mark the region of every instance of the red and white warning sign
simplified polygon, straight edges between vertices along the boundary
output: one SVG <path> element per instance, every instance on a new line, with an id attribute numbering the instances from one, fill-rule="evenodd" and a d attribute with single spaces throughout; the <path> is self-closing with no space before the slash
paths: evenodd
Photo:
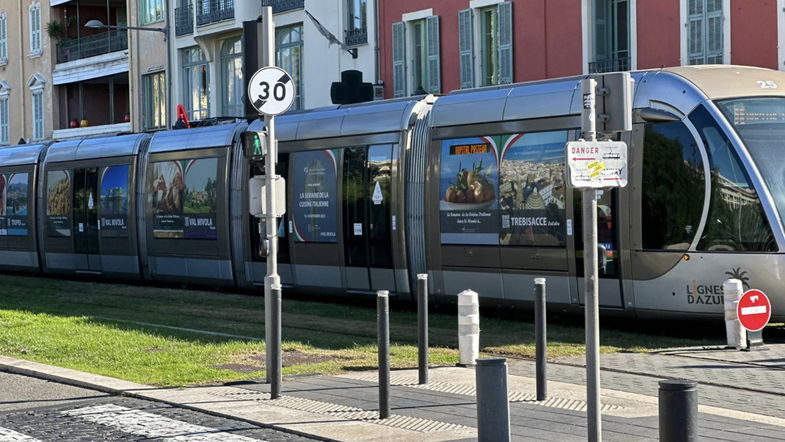
<path id="1" fill-rule="evenodd" d="M 625 187 L 627 183 L 627 144 L 619 141 L 596 141 L 592 142 L 582 141 L 575 141 L 566 143 L 566 149 L 570 181 L 573 187 L 581 189 L 598 188 Z"/>
<path id="2" fill-rule="evenodd" d="M 752 289 L 745 292 L 741 297 L 738 303 L 737 310 L 738 317 L 742 325 L 749 331 L 758 331 L 764 328 L 769 321 L 771 316 L 771 305 L 767 296 L 760 290 Z"/>

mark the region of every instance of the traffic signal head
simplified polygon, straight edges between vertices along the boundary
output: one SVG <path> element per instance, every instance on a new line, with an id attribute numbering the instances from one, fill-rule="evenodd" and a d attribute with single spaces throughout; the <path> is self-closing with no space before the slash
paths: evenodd
<path id="1" fill-rule="evenodd" d="M 244 155 L 249 159 L 254 160 L 262 160 L 266 153 L 265 132 L 247 131 L 242 133 L 241 141 L 242 143 Z"/>

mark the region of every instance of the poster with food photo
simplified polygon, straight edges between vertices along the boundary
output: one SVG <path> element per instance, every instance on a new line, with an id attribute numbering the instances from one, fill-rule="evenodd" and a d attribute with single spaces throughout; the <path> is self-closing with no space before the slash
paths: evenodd
<path id="1" fill-rule="evenodd" d="M 47 172 L 47 207 L 46 212 L 47 218 L 48 236 L 71 237 L 70 223 L 71 207 L 71 185 L 70 170 L 57 170 Z"/>

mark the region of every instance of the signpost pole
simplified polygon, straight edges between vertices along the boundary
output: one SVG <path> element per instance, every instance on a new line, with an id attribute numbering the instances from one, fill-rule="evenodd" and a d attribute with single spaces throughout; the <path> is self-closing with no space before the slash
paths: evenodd
<path id="1" fill-rule="evenodd" d="M 587 376 L 588 441 L 595 442 L 602 440 L 601 425 L 599 348 L 599 306 L 598 261 L 597 250 L 598 246 L 597 225 L 597 204 L 596 189 L 591 188 L 582 190 L 582 208 L 584 263 L 585 319 L 586 362 Z M 587 141 L 596 142 L 596 123 L 595 100 L 596 81 L 590 78 L 581 80 L 581 88 L 583 100 L 582 121 L 583 138 Z"/>
<path id="2" fill-rule="evenodd" d="M 265 327 L 267 379 L 271 386 L 271 399 L 277 399 L 280 395 L 282 377 L 281 370 L 282 366 L 281 349 L 281 289 L 280 278 L 277 272 L 277 254 L 278 250 L 277 225 L 277 220 L 274 208 L 275 206 L 273 185 L 277 160 L 277 141 L 275 131 L 275 116 L 265 114 L 264 119 L 267 132 L 267 153 L 265 165 L 266 214 L 265 218 L 267 247 L 267 274 L 265 278 Z M 264 46 L 262 66 L 274 66 L 275 47 L 273 15 L 271 7 L 263 7 L 262 12 L 262 20 L 264 32 L 263 42 Z"/>

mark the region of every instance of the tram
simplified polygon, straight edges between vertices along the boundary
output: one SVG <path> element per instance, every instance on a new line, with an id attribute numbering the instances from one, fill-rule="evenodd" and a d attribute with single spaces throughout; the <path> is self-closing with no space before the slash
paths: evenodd
<path id="1" fill-rule="evenodd" d="M 463 289 L 475 289 L 484 302 L 507 305 L 532 303 L 534 277 L 547 277 L 550 308 L 577 311 L 584 306 L 580 195 L 566 180 L 565 143 L 580 138 L 582 76 L 458 91 L 440 97 L 425 96 L 323 108 L 278 116 L 279 163 L 276 171 L 287 179 L 287 208 L 279 226 L 279 270 L 284 286 L 315 295 L 373 293 L 381 288 L 408 299 L 418 273 L 428 273 L 431 296 L 450 300 Z M 634 72 L 633 130 L 613 137 L 629 144 L 628 187 L 598 191 L 598 236 L 608 262 L 600 271 L 600 304 L 604 313 L 643 317 L 720 317 L 723 313 L 722 281 L 733 277 L 770 295 L 775 320 L 785 319 L 785 232 L 782 221 L 785 204 L 785 163 L 779 160 L 785 133 L 785 73 L 753 67 L 714 65 L 669 68 Z M 0 268 L 5 269 L 251 288 L 263 285 L 266 259 L 259 252 L 259 219 L 248 215 L 247 179 L 263 173 L 263 164 L 243 158 L 241 132 L 263 129 L 263 121 L 238 121 L 207 127 L 0 148 Z"/>

